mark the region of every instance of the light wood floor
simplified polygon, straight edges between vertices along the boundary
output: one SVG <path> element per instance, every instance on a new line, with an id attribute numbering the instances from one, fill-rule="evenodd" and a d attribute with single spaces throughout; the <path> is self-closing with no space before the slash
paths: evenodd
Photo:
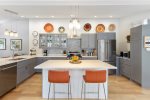
<path id="1" fill-rule="evenodd" d="M 123 77 L 119 76 L 110 76 L 109 79 L 109 100 L 150 100 L 150 90 L 147 90 L 142 88 L 136 84 Z M 41 85 L 42 87 L 41 80 L 41 76 L 40 74 L 36 74 L 24 82 L 15 89 L 1 98 L 0 99 L 1 100 L 45 100 L 41 98 Z M 63 99 L 58 99 L 61 100 Z"/>

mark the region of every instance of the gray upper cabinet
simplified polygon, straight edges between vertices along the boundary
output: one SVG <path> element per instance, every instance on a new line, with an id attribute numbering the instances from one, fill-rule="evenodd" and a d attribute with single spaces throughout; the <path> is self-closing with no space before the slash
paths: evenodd
<path id="1" fill-rule="evenodd" d="M 84 49 L 89 49 L 90 48 L 91 49 L 96 48 L 96 40 L 97 42 L 96 38 L 96 34 L 92 34 L 91 32 L 91 34 L 89 33 L 87 34 L 81 34 L 81 48 Z"/>
<path id="2" fill-rule="evenodd" d="M 116 33 L 114 32 L 100 32 L 102 33 L 97 33 L 97 40 L 115 40 L 116 38 Z"/>
<path id="3" fill-rule="evenodd" d="M 81 49 L 81 39 L 79 38 L 68 38 L 67 42 L 68 40 L 67 45 L 67 50 L 70 51 L 80 51 Z"/>

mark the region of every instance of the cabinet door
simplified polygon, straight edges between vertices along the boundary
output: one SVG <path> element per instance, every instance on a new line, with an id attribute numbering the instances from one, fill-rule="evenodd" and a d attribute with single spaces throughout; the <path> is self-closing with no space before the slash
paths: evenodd
<path id="1" fill-rule="evenodd" d="M 89 34 L 81 34 L 81 48 L 83 49 L 87 49 L 89 46 Z"/>
<path id="2" fill-rule="evenodd" d="M 88 49 L 89 48 L 92 48 L 90 49 L 96 48 L 96 34 L 89 34 L 88 38 L 89 37 L 88 41 L 89 45 Z"/>
<path id="3" fill-rule="evenodd" d="M 47 34 L 40 34 L 39 37 L 39 48 L 47 48 Z"/>

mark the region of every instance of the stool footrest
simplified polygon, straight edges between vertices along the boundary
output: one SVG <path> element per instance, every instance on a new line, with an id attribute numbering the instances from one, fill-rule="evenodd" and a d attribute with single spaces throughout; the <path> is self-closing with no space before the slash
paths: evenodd
<path id="1" fill-rule="evenodd" d="M 95 94 L 99 92 L 97 92 L 84 92 L 87 94 Z"/>
<path id="2" fill-rule="evenodd" d="M 56 92 L 54 93 L 61 94 L 68 94 L 68 92 Z M 69 92 L 69 94 L 70 94 L 70 93 Z"/>

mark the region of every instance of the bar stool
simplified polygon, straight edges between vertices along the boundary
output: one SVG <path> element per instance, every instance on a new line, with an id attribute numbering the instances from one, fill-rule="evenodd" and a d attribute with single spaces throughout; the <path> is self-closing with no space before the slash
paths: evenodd
<path id="1" fill-rule="evenodd" d="M 86 97 L 86 83 L 97 83 L 98 85 L 98 100 L 99 98 L 99 87 L 101 82 L 103 85 L 104 92 L 105 98 L 105 100 L 106 100 L 106 96 L 104 83 L 106 82 L 106 70 L 92 70 L 94 71 L 90 70 L 86 70 L 88 71 L 85 71 L 85 75 L 83 77 L 82 87 L 81 94 L 81 99 L 82 97 L 83 92 L 82 94 L 83 90 L 83 86 L 84 88 L 84 100 Z"/>
<path id="2" fill-rule="evenodd" d="M 67 83 L 68 85 L 68 100 L 69 100 L 69 95 L 70 95 L 72 99 L 71 91 L 71 87 L 70 80 L 69 71 L 63 71 L 49 70 L 48 73 L 48 78 L 49 86 L 48 99 L 49 100 L 50 91 L 51 83 L 53 84 L 54 94 L 54 100 L 55 100 L 55 83 L 61 83 L 59 84 L 63 83 Z"/>

